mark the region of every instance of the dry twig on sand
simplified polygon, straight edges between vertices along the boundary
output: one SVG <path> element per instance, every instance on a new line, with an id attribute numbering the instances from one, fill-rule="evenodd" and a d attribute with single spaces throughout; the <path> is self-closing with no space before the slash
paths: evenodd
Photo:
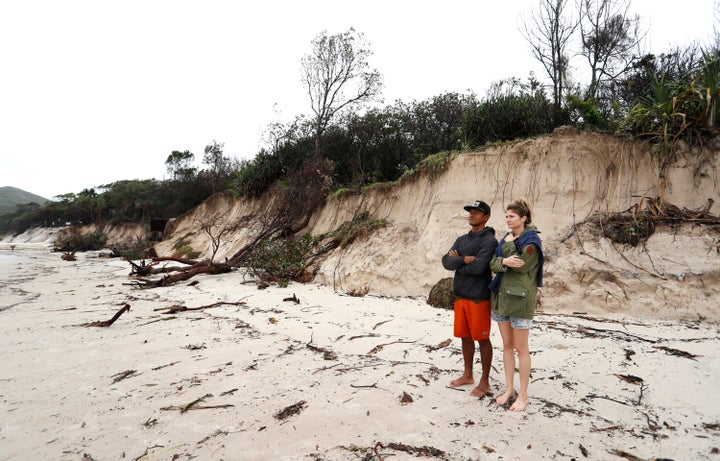
<path id="1" fill-rule="evenodd" d="M 393 341 L 393 342 L 382 344 L 380 344 L 376 346 L 370 351 L 367 353 L 370 355 L 377 354 L 375 353 L 379 352 L 386 346 L 394 344 L 411 344 L 417 342 L 415 341 Z"/>
<path id="2" fill-rule="evenodd" d="M 286 302 L 291 301 L 297 303 L 295 304 L 300 304 L 300 301 L 298 297 L 293 293 L 292 297 L 289 297 L 283 298 L 283 302 Z"/>
<path id="3" fill-rule="evenodd" d="M 194 307 L 188 307 L 180 305 L 173 305 L 167 308 L 159 308 L 154 310 L 162 310 L 167 309 L 162 314 L 172 314 L 180 312 L 201 310 L 216 307 L 222 305 L 232 305 L 239 306 L 247 304 L 243 301 L 235 302 L 221 302 L 223 301 L 211 304 L 202 306 Z"/>
<path id="4" fill-rule="evenodd" d="M 130 304 L 126 304 L 119 310 L 118 310 L 110 320 L 92 322 L 81 324 L 78 326 L 89 327 L 108 327 L 112 325 L 123 313 L 130 310 Z"/>
<path id="5" fill-rule="evenodd" d="M 126 370 L 124 371 L 116 374 L 112 376 L 113 379 L 112 384 L 116 383 L 120 381 L 128 378 L 137 375 L 137 370 Z"/>
<path id="6" fill-rule="evenodd" d="M 697 355 L 689 353 L 685 351 L 680 350 L 664 346 L 659 346 L 655 345 L 654 348 L 661 350 L 667 353 L 667 354 L 687 358 L 692 360 L 696 360 Z"/>
<path id="7" fill-rule="evenodd" d="M 163 407 L 159 410 L 174 410 L 176 409 L 180 411 L 180 413 L 184 413 L 190 410 L 209 409 L 226 408 L 235 407 L 231 404 L 213 405 L 197 405 L 202 402 L 207 398 L 212 396 L 212 394 L 207 394 L 185 405 L 177 406 L 173 406 Z"/>
<path id="8" fill-rule="evenodd" d="M 273 415 L 277 419 L 281 421 L 286 419 L 291 416 L 298 414 L 307 407 L 305 400 L 299 402 L 292 405 L 286 407 Z"/>

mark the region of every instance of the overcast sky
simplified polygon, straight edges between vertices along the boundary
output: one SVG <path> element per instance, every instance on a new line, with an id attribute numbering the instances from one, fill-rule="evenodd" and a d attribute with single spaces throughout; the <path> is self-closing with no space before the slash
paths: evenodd
<path id="1" fill-rule="evenodd" d="M 532 71 L 547 80 L 519 30 L 531 0 L 448 0 L 441 2 L 402 0 L 369 0 L 350 2 L 311 0 L 220 1 L 148 0 L 105 1 L 101 0 L 3 0 L 0 9 L 0 186 L 13 186 L 48 198 L 124 179 L 166 179 L 165 159 L 174 150 L 191 150 L 200 162 L 205 146 L 215 141 L 225 144 L 225 155 L 248 160 L 263 146 L 263 132 L 272 121 L 287 121 L 297 115 L 310 113 L 309 102 L 300 80 L 300 58 L 310 50 L 310 41 L 322 30 L 334 35 L 351 27 L 364 34 L 374 53 L 370 63 L 384 76 L 384 102 L 424 100 L 448 92 L 474 92 L 482 98 L 492 81 L 515 76 L 525 78 Z M 661 52 L 694 40 L 707 44 L 712 35 L 715 18 L 714 0 L 632 0 L 632 10 L 641 16 L 649 51 Z"/>

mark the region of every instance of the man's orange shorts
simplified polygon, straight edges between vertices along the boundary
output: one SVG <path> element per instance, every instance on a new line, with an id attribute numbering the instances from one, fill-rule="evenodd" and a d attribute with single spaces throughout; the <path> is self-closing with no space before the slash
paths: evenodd
<path id="1" fill-rule="evenodd" d="M 472 340 L 484 340 L 489 339 L 491 323 L 491 304 L 489 300 L 474 301 L 470 299 L 460 298 L 455 301 L 454 306 L 454 336 L 461 338 L 472 338 Z"/>

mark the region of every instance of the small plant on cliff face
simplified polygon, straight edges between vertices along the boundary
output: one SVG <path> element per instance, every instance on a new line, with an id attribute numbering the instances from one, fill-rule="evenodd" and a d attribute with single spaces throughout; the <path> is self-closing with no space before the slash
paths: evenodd
<path id="1" fill-rule="evenodd" d="M 189 240 L 184 237 L 179 240 L 173 245 L 174 255 L 178 257 L 185 257 L 191 259 L 197 258 L 201 254 L 194 250 L 190 244 Z"/>
<path id="2" fill-rule="evenodd" d="M 344 223 L 333 232 L 336 237 L 340 238 L 340 247 L 345 248 L 358 238 L 362 238 L 366 237 L 375 230 L 387 226 L 387 220 L 380 218 L 371 218 L 368 211 L 363 211 L 354 217 L 353 220 Z"/>
<path id="3" fill-rule="evenodd" d="M 606 215 L 600 218 L 603 236 L 608 238 L 616 243 L 627 244 L 632 246 L 636 246 L 641 242 L 646 241 L 654 232 L 654 224 L 647 210 L 636 207 L 629 211 L 622 213 L 617 213 Z"/>

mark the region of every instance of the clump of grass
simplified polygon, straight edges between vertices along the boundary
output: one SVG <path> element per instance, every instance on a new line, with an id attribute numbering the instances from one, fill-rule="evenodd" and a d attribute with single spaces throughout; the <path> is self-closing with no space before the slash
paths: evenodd
<path id="1" fill-rule="evenodd" d="M 174 254 L 177 257 L 182 257 L 190 259 L 194 259 L 200 256 L 200 252 L 194 250 L 190 244 L 189 240 L 187 240 L 185 236 L 176 242 L 173 246 Z"/>
<path id="2" fill-rule="evenodd" d="M 375 218 L 371 217 L 368 211 L 363 211 L 354 217 L 351 221 L 344 223 L 333 232 L 334 237 L 340 238 L 340 247 L 345 248 L 359 238 L 366 238 L 374 231 L 388 225 L 388 220 L 381 218 Z"/>

